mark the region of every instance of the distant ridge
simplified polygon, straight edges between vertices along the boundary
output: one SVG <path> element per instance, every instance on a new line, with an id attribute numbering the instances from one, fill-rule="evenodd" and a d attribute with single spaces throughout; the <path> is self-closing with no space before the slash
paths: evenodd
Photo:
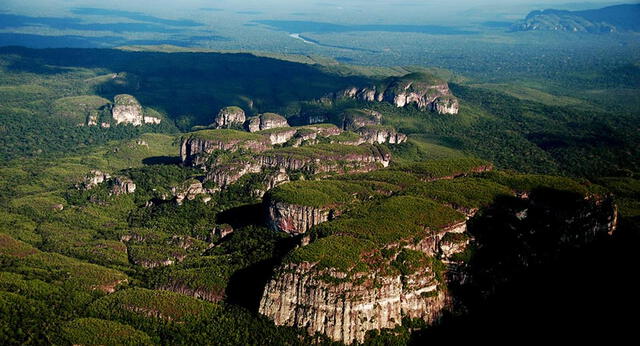
<path id="1" fill-rule="evenodd" d="M 571 11 L 551 9 L 533 11 L 527 15 L 525 19 L 516 23 L 511 27 L 512 31 L 553 31 L 576 32 L 599 33 L 624 32 L 640 32 L 640 4 L 628 4 L 611 6 L 599 9 L 576 11 Z"/>

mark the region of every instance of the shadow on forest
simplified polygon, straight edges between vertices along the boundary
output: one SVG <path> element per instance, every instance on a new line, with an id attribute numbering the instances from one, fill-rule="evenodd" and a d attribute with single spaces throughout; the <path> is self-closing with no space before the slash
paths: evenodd
<path id="1" fill-rule="evenodd" d="M 266 221 L 262 204 L 258 203 L 259 204 L 246 205 L 226 210 L 220 213 L 216 221 L 219 224 L 229 224 L 235 229 L 236 229 L 252 225 L 262 225 L 266 223 Z"/>
<path id="2" fill-rule="evenodd" d="M 258 311 L 259 304 L 264 288 L 273 275 L 274 270 L 281 262 L 283 257 L 296 247 L 300 242 L 299 237 L 281 237 L 277 239 L 274 256 L 267 259 L 253 264 L 243 269 L 236 271 L 230 279 L 226 290 L 227 302 L 241 306 L 254 312 Z M 238 229 L 249 226 L 262 225 L 266 225 L 266 217 L 263 204 L 255 204 L 251 205 L 245 205 L 227 210 L 218 215 L 217 224 L 230 224 L 234 229 Z"/>
<path id="3" fill-rule="evenodd" d="M 146 165 L 177 165 L 181 163 L 181 161 L 180 157 L 176 156 L 157 156 L 153 157 L 149 157 L 142 160 L 142 163 Z"/>
<path id="4" fill-rule="evenodd" d="M 598 336 L 614 337 L 632 323 L 623 312 L 626 307 L 631 307 L 636 295 L 628 281 L 629 274 L 635 270 L 634 248 L 640 239 L 637 220 L 623 220 L 612 237 L 603 234 L 587 244 L 576 246 L 574 238 L 570 243 L 563 243 L 563 235 L 575 235 L 585 231 L 585 223 L 570 224 L 564 221 L 567 215 L 574 215 L 584 209 L 586 201 L 579 195 L 551 190 L 533 192 L 530 202 L 509 198 L 498 200 L 494 206 L 469 223 L 469 231 L 480 245 L 470 260 L 469 281 L 463 285 L 453 286 L 451 292 L 467 309 L 462 315 L 447 315 L 438 325 L 416 332 L 412 337 L 412 345 L 426 342 L 451 341 L 453 334 L 456 341 L 485 341 L 510 340 L 517 342 L 561 338 L 576 340 Z M 528 209 L 529 216 L 523 220 L 516 218 L 513 212 Z"/>
<path id="5" fill-rule="evenodd" d="M 262 112 L 283 110 L 287 105 L 302 100 L 316 99 L 328 93 L 352 85 L 369 84 L 365 77 L 345 77 L 323 71 L 313 65 L 286 61 L 240 53 L 184 53 L 136 52 L 111 49 L 58 49 L 38 50 L 16 47 L 0 47 L 0 54 L 6 55 L 11 54 L 20 57 L 11 59 L 6 67 L 10 72 L 31 72 L 53 75 L 66 73 L 70 67 L 91 69 L 105 78 L 95 80 L 95 93 L 110 100 L 117 94 L 125 93 L 133 95 L 146 107 L 150 107 L 165 113 L 173 120 L 182 119 L 177 122 L 183 130 L 195 125 L 211 124 L 214 115 L 224 106 L 233 105 L 241 106 L 251 114 Z M 115 79 L 116 73 L 122 73 Z"/>
<path id="6" fill-rule="evenodd" d="M 241 306 L 253 312 L 258 312 L 259 305 L 264 289 L 273 276 L 275 268 L 280 265 L 282 258 L 299 244 L 299 239 L 295 237 L 293 238 L 284 238 L 279 240 L 276 247 L 278 250 L 275 256 L 267 260 L 261 261 L 234 273 L 230 279 L 226 290 L 227 302 Z"/>

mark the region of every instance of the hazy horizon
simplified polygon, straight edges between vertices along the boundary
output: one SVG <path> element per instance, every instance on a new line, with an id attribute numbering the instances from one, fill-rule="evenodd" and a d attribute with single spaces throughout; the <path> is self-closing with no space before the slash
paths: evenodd
<path id="1" fill-rule="evenodd" d="M 638 3 L 607 0 L 559 3 L 549 0 L 453 0 L 444 5 L 439 1 L 393 0 L 372 0 L 297 2 L 289 0 L 208 1 L 194 0 L 180 2 L 170 1 L 117 0 L 113 1 L 79 0 L 29 1 L 7 0 L 0 5 L 0 46 L 17 45 L 35 48 L 106 48 L 133 45 L 168 45 L 219 50 L 261 51 L 278 53 L 325 56 L 352 63 L 381 65 L 398 64 L 435 63 L 432 58 L 436 47 L 447 47 L 447 52 L 438 53 L 442 58 L 471 46 L 484 46 L 490 44 L 516 44 L 526 36 L 529 44 L 546 42 L 541 36 L 518 35 L 509 33 L 510 26 L 534 10 L 551 8 L 574 10 L 593 9 L 621 3 Z"/>
<path id="2" fill-rule="evenodd" d="M 257 17 L 272 19 L 282 17 L 311 17 L 325 21 L 349 23 L 362 20 L 355 15 L 365 15 L 371 22 L 392 20 L 414 22 L 449 22 L 457 24 L 479 18 L 507 19 L 510 15 L 514 19 L 533 10 L 546 8 L 573 9 L 597 8 L 603 6 L 628 3 L 639 3 L 635 1 L 619 1 L 611 0 L 563 2 L 548 0 L 457 0 L 449 1 L 444 5 L 438 1 L 392 0 L 354 0 L 346 1 L 303 2 L 284 0 L 215 1 L 193 0 L 179 2 L 164 0 L 155 1 L 137 0 L 128 1 L 120 0 L 107 1 L 83 0 L 57 0 L 51 1 L 37 0 L 33 1 L 7 0 L 0 6 L 0 11 L 33 16 L 72 15 L 70 11 L 75 8 L 95 8 L 125 11 L 131 11 L 163 16 L 169 18 L 213 18 L 232 15 Z"/>

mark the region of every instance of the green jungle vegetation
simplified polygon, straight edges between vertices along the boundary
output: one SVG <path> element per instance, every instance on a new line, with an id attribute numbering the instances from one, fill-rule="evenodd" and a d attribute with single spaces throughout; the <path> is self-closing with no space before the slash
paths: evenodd
<path id="1" fill-rule="evenodd" d="M 613 192 L 620 207 L 620 234 L 638 232 L 640 212 L 640 142 L 635 95 L 639 66 L 632 65 L 598 67 L 542 88 L 539 79 L 505 71 L 494 80 L 456 75 L 448 71 L 408 67 L 384 68 L 346 65 L 311 57 L 183 51 L 168 47 L 140 47 L 118 50 L 0 48 L 0 302 L 0 342 L 4 344 L 93 344 L 203 344 L 214 340 L 229 344 L 305 344 L 329 341 L 292 328 L 278 327 L 256 313 L 257 302 L 274 268 L 284 261 L 309 261 L 352 273 L 370 270 L 389 260 L 380 252 L 363 262 L 363 256 L 392 242 L 413 241 L 430 228 L 436 229 L 465 219 L 461 209 L 486 207 L 500 197 L 544 187 L 580 194 Z M 233 130 L 207 130 L 190 133 L 194 126 L 210 124 L 220 108 L 231 105 L 242 107 L 250 116 L 270 111 L 285 115 L 293 125 L 303 125 L 304 116 L 322 114 L 341 127 L 344 110 L 365 108 L 381 112 L 383 126 L 392 126 L 410 138 L 401 145 L 367 145 L 356 147 L 340 144 L 359 138 L 349 131 L 313 146 L 275 148 L 265 154 L 324 158 L 333 154 L 392 153 L 392 166 L 372 172 L 329 177 L 325 180 L 297 180 L 272 189 L 265 198 L 293 204 L 341 209 L 342 216 L 314 228 L 312 244 L 294 250 L 292 239 L 265 227 L 261 202 L 253 193 L 263 177 L 250 173 L 228 189 L 213 193 L 208 203 L 186 200 L 180 205 L 168 199 L 173 188 L 202 177 L 205 172 L 179 165 L 179 142 L 185 136 L 250 140 L 265 137 Z M 345 101 L 330 104 L 314 101 L 326 94 L 354 85 L 368 85 L 402 74 L 432 72 L 448 82 L 461 103 L 460 115 L 443 116 L 408 108 L 399 109 L 388 104 Z M 133 94 L 148 111 L 157 112 L 164 120 L 160 125 L 95 127 L 77 125 L 88 116 L 97 113 L 118 94 Z M 86 191 L 76 187 L 92 169 L 133 179 L 137 187 L 134 194 L 113 195 L 107 183 Z M 404 250 L 389 268 L 406 275 L 425 265 L 437 272 L 442 264 Z M 410 322 L 395 332 L 371 333 L 368 344 L 408 340 Z M 221 239 L 213 230 L 231 225 L 235 232 Z M 563 68 L 561 64 L 545 66 L 549 75 Z M 491 165 L 497 171 L 481 172 Z"/>

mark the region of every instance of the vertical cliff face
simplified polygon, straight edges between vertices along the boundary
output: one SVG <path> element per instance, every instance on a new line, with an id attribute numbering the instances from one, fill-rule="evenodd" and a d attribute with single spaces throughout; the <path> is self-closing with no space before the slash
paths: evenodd
<path id="1" fill-rule="evenodd" d="M 319 137 L 327 137 L 339 135 L 342 131 L 337 126 L 329 124 L 323 124 L 321 125 L 312 125 L 297 127 L 280 127 L 257 132 L 257 133 L 267 137 L 272 145 L 284 144 L 295 147 L 299 146 L 303 144 L 308 144 Z"/>
<path id="2" fill-rule="evenodd" d="M 262 165 L 254 161 L 248 160 L 241 160 L 227 163 L 214 167 L 206 176 L 206 181 L 211 181 L 221 188 L 229 186 L 237 181 L 246 174 L 259 173 L 262 171 Z"/>
<path id="3" fill-rule="evenodd" d="M 518 197 L 509 197 L 510 188 L 500 185 L 488 185 L 483 179 L 463 178 L 461 184 L 455 183 L 456 179 L 424 183 L 421 188 L 404 193 L 435 197 L 438 202 L 406 196 L 393 196 L 375 203 L 367 202 L 335 218 L 327 217 L 329 208 L 291 206 L 284 203 L 268 203 L 272 227 L 294 234 L 308 233 L 311 224 L 320 221 L 310 232 L 314 240 L 293 251 L 283 262 L 265 288 L 259 311 L 277 324 L 306 328 L 310 334 L 323 333 L 333 340 L 347 343 L 364 341 L 367 331 L 400 326 L 403 317 L 424 319 L 428 324 L 437 321 L 444 312 L 466 306 L 467 298 L 457 295 L 460 291 L 476 290 L 480 296 L 486 296 L 512 275 L 554 258 L 564 249 L 583 245 L 614 232 L 617 221 L 617 209 L 611 197 L 546 188 L 536 188 Z M 515 176 L 509 184 L 522 185 Z M 479 197 L 486 193 L 495 196 L 489 199 Z M 457 206 L 455 211 L 443 204 Z M 294 193 L 291 198 L 301 199 Z"/>
<path id="4" fill-rule="evenodd" d="M 201 198 L 200 200 L 207 204 L 211 199 L 211 195 L 219 190 L 215 189 L 210 189 L 204 188 L 202 184 L 199 180 L 195 179 L 190 179 L 185 181 L 178 185 L 171 188 L 171 192 L 175 200 L 178 205 L 182 205 L 185 200 L 192 201 L 199 197 Z"/>
<path id="5" fill-rule="evenodd" d="M 405 134 L 400 133 L 392 127 L 386 126 L 374 125 L 370 125 L 359 128 L 354 132 L 358 133 L 366 143 L 370 143 L 372 144 L 376 143 L 381 144 L 387 143 L 392 144 L 400 144 L 406 142 L 408 138 Z"/>
<path id="6" fill-rule="evenodd" d="M 446 259 L 456 253 L 463 252 L 468 244 L 467 231 L 467 221 L 465 220 L 453 224 L 438 230 L 432 231 L 429 235 L 424 237 L 420 240 L 407 245 L 406 248 L 421 252 L 428 256 L 436 256 L 442 259 Z"/>
<path id="7" fill-rule="evenodd" d="M 131 124 L 135 126 L 141 126 L 144 122 L 143 109 L 139 102 L 131 95 L 125 95 L 123 94 L 115 96 L 114 101 L 112 108 L 112 115 L 117 124 Z"/>
<path id="8" fill-rule="evenodd" d="M 379 112 L 369 110 L 353 109 L 349 109 L 343 112 L 343 129 L 349 131 L 354 131 L 366 126 L 373 126 L 380 125 L 382 116 Z"/>
<path id="9" fill-rule="evenodd" d="M 302 171 L 308 174 L 336 173 L 341 174 L 348 172 L 367 172 L 389 166 L 392 155 L 382 147 L 367 144 L 358 147 L 354 146 L 327 144 L 307 147 L 288 147 L 270 150 L 254 155 L 249 158 L 243 158 L 220 164 L 215 165 L 206 176 L 206 181 L 213 181 L 220 187 L 225 187 L 236 182 L 246 174 L 259 173 L 267 169 L 283 170 L 287 172 L 292 171 Z M 195 164 L 206 162 L 206 155 L 196 159 Z"/>
<path id="10" fill-rule="evenodd" d="M 161 118 L 145 115 L 143 108 L 136 98 L 130 95 L 122 94 L 115 96 L 111 111 L 112 116 L 116 124 L 130 124 L 136 126 L 140 126 L 144 124 L 161 124 Z M 91 121 L 97 125 L 97 117 Z"/>
<path id="11" fill-rule="evenodd" d="M 271 200 L 266 201 L 269 224 L 271 228 L 294 235 L 303 234 L 307 232 L 314 226 L 327 221 L 334 217 L 335 211 L 330 208 L 297 205 Z"/>
<path id="12" fill-rule="evenodd" d="M 249 132 L 254 132 L 272 129 L 286 127 L 290 127 L 286 118 L 278 114 L 272 113 L 265 113 L 258 116 L 247 119 L 245 125 Z"/>
<path id="13" fill-rule="evenodd" d="M 390 163 L 390 155 L 382 153 L 360 153 L 356 152 L 341 154 L 324 153 L 302 156 L 290 155 L 290 152 L 277 152 L 276 151 L 266 153 L 257 157 L 262 166 L 273 168 L 281 168 L 289 170 L 304 170 L 311 174 L 315 174 L 333 172 L 331 173 L 360 172 L 368 172 L 383 167 L 387 167 Z"/>
<path id="14" fill-rule="evenodd" d="M 286 263 L 277 270 L 273 278 L 267 285 L 260 303 L 260 312 L 274 321 L 275 325 L 295 326 L 307 329 L 310 334 L 321 333 L 333 340 L 348 343 L 363 342 L 368 331 L 395 327 L 401 324 L 403 318 L 421 319 L 429 323 L 435 323 L 451 305 L 451 298 L 447 290 L 444 265 L 434 257 L 393 245 L 382 250 L 389 258 L 376 265 L 371 265 L 372 261 L 380 260 L 381 253 L 374 251 L 365 256 L 364 263 L 369 263 L 369 268 L 363 272 L 353 268 L 347 271 L 326 267 L 316 262 Z M 457 243 L 451 239 L 447 239 L 449 245 L 456 243 L 457 247 L 447 247 L 453 251 L 465 249 L 464 241 Z"/>
<path id="15" fill-rule="evenodd" d="M 214 123 L 217 128 L 227 128 L 237 126 L 242 126 L 246 120 L 246 116 L 244 110 L 239 107 L 232 106 L 230 107 L 226 107 L 221 109 L 215 118 Z"/>
<path id="16" fill-rule="evenodd" d="M 406 107 L 412 105 L 423 111 L 432 111 L 442 114 L 457 114 L 459 110 L 459 105 L 458 101 L 452 94 L 446 82 L 432 75 L 424 73 L 414 73 L 399 77 L 393 77 L 385 80 L 375 85 L 362 88 L 353 87 L 326 96 L 323 100 L 328 101 L 344 98 L 349 98 L 369 102 L 387 102 L 392 104 L 399 108 Z"/>
<path id="17" fill-rule="evenodd" d="M 348 343 L 355 341 L 363 342 L 368 331 L 386 328 L 393 328 L 401 323 L 402 317 L 421 318 L 433 322 L 440 317 L 448 299 L 445 291 L 438 289 L 440 284 L 434 271 L 426 268 L 422 271 L 405 276 L 401 275 L 387 275 L 380 273 L 362 273 L 347 277 L 341 273 L 328 270 L 317 269 L 310 262 L 298 265 L 286 265 L 279 269 L 274 278 L 267 286 L 260 304 L 260 312 L 273 320 L 276 325 L 293 326 L 306 328 L 310 334 L 321 333 L 333 340 Z"/>
<path id="18" fill-rule="evenodd" d="M 262 181 L 262 188 L 259 188 L 253 191 L 254 196 L 257 198 L 261 198 L 270 190 L 280 185 L 290 181 L 290 178 L 285 169 L 280 169 L 269 173 L 265 175 Z"/>
<path id="19" fill-rule="evenodd" d="M 468 238 L 445 236 L 450 233 L 464 233 L 466 229 L 464 216 L 447 207 L 441 206 L 431 201 L 412 197 L 392 197 L 383 201 L 365 204 L 329 222 L 320 225 L 316 233 L 326 235 L 292 252 L 285 260 L 265 289 L 260 305 L 260 313 L 274 320 L 275 324 L 306 328 L 310 334 L 323 333 L 333 340 L 347 343 L 364 341 L 367 331 L 385 328 L 393 328 L 401 324 L 404 317 L 422 319 L 428 322 L 433 322 L 440 318 L 449 305 L 450 298 L 447 292 L 446 267 L 440 260 L 440 245 L 445 238 L 450 252 L 463 251 Z M 460 244 L 451 245 L 459 240 Z"/>
<path id="20" fill-rule="evenodd" d="M 286 143 L 294 137 L 299 130 L 292 128 L 277 128 L 279 129 L 269 130 L 263 133 L 267 137 L 268 137 L 271 144 L 274 145 L 282 144 Z"/>
<path id="21" fill-rule="evenodd" d="M 431 110 L 440 114 L 445 114 L 454 115 L 459 113 L 459 106 L 460 108 L 459 101 L 455 97 L 447 96 L 442 96 L 435 99 L 429 106 Z"/>
<path id="22" fill-rule="evenodd" d="M 209 158 L 212 153 L 216 151 L 228 151 L 233 152 L 241 150 L 256 152 L 265 151 L 271 147 L 268 139 L 262 136 L 239 131 L 224 129 L 219 130 L 208 130 L 198 131 L 185 136 L 182 140 L 180 154 L 182 162 L 186 165 L 199 166 L 204 164 Z"/>

